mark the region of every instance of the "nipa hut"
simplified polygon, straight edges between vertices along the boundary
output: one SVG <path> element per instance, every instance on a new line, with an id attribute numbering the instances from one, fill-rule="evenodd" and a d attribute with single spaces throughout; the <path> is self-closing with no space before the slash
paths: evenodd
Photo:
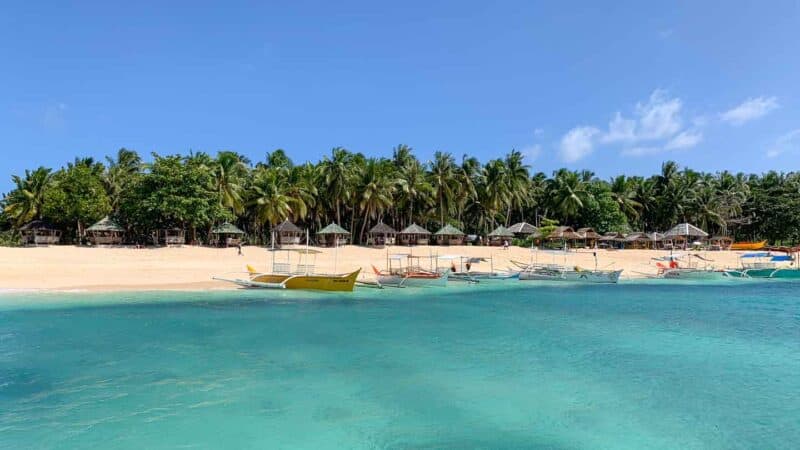
<path id="1" fill-rule="evenodd" d="M 347 244 L 351 233 L 335 223 L 332 223 L 321 230 L 317 232 L 317 236 L 318 244 L 321 246 L 333 247 Z"/>
<path id="2" fill-rule="evenodd" d="M 400 245 L 428 245 L 431 233 L 427 230 L 414 223 L 401 231 L 397 235 L 398 240 Z"/>
<path id="3" fill-rule="evenodd" d="M 369 230 L 367 234 L 368 238 L 367 244 L 375 246 L 394 245 L 397 231 L 390 226 L 382 222 L 381 221 Z"/>
<path id="4" fill-rule="evenodd" d="M 509 230 L 503 226 L 499 226 L 487 235 L 489 245 L 494 246 L 499 246 L 503 245 L 508 242 L 514 237 L 514 233 Z"/>
<path id="5" fill-rule="evenodd" d="M 92 245 L 118 245 L 122 244 L 125 230 L 117 223 L 106 215 L 103 219 L 86 229 L 86 234 Z"/>
<path id="6" fill-rule="evenodd" d="M 528 237 L 537 233 L 537 228 L 534 226 L 526 222 L 520 222 L 509 226 L 508 230 L 512 232 L 515 237 L 523 239 Z"/>
<path id="7" fill-rule="evenodd" d="M 223 247 L 228 247 L 241 245 L 245 232 L 229 222 L 226 222 L 212 229 L 211 234 L 212 237 L 211 242 L 212 245 Z"/>
<path id="8" fill-rule="evenodd" d="M 733 238 L 729 236 L 717 235 L 709 239 L 709 244 L 710 242 L 712 250 L 729 250 L 731 245 L 733 242 Z"/>
<path id="9" fill-rule="evenodd" d="M 622 247 L 625 237 L 622 233 L 616 232 L 609 232 L 597 239 L 600 243 L 600 245 L 609 248 L 618 248 Z"/>
<path id="10" fill-rule="evenodd" d="M 584 238 L 568 226 L 558 226 L 551 232 L 547 238 L 549 240 L 556 240 L 571 241 L 580 240 Z"/>
<path id="11" fill-rule="evenodd" d="M 47 245 L 58 244 L 60 240 L 62 232 L 50 223 L 39 220 L 35 220 L 27 224 L 20 228 L 23 245 Z"/>
<path id="12" fill-rule="evenodd" d="M 596 243 L 602 236 L 598 233 L 592 228 L 587 227 L 577 229 L 577 234 L 581 235 L 587 247 L 595 247 Z"/>
<path id="13" fill-rule="evenodd" d="M 664 240 L 669 242 L 672 247 L 682 246 L 685 248 L 690 240 L 702 240 L 708 237 L 708 233 L 693 225 L 688 223 L 684 223 L 677 225 L 664 234 Z"/>
<path id="14" fill-rule="evenodd" d="M 460 230 L 448 224 L 433 234 L 436 244 L 441 245 L 463 245 L 464 241 L 465 234 Z"/>
<path id="15" fill-rule="evenodd" d="M 303 243 L 303 231 L 298 227 L 287 219 L 272 229 L 274 233 L 273 238 L 277 240 L 277 245 L 284 245 L 299 244 Z"/>
<path id="16" fill-rule="evenodd" d="M 180 228 L 168 228 L 156 231 L 156 242 L 162 245 L 168 246 L 171 245 L 181 245 L 185 244 L 186 240 L 185 235 L 185 231 Z"/>

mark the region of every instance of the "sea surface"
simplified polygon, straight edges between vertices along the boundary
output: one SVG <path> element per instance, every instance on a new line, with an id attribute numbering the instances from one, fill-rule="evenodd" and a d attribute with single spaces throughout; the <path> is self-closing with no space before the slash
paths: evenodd
<path id="1" fill-rule="evenodd" d="M 800 448 L 800 283 L 727 282 L 713 285 L 628 283 L 612 286 L 584 286 L 519 282 L 500 286 L 456 286 L 443 289 L 361 290 L 352 294 L 235 291 L 202 293 L 70 294 L 10 293 L 0 294 L 0 449 L 72 448 L 133 449 L 183 448 L 434 449 L 506 448 L 589 449 L 767 449 Z"/>

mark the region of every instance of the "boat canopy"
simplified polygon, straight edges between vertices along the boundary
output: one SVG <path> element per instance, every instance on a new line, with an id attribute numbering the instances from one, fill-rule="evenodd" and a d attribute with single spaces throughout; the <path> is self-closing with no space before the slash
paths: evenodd
<path id="1" fill-rule="evenodd" d="M 762 258 L 769 257 L 771 253 L 765 252 L 758 252 L 754 253 L 748 253 L 744 254 L 739 258 Z"/>
<path id="2" fill-rule="evenodd" d="M 776 255 L 771 258 L 771 261 L 776 262 L 781 262 L 786 261 L 790 262 L 793 261 L 792 257 L 788 255 Z"/>

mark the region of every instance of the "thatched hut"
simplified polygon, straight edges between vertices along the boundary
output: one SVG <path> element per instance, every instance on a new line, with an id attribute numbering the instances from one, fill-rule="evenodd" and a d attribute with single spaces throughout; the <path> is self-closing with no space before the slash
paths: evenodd
<path id="1" fill-rule="evenodd" d="M 579 228 L 575 233 L 581 235 L 586 244 L 587 247 L 595 247 L 596 243 L 602 236 L 598 233 L 592 228 L 588 227 Z"/>
<path id="2" fill-rule="evenodd" d="M 181 228 L 168 228 L 156 231 L 155 241 L 159 244 L 167 246 L 172 245 L 184 245 L 186 241 L 185 230 Z"/>
<path id="3" fill-rule="evenodd" d="M 465 234 L 460 230 L 448 224 L 433 234 L 436 244 L 441 245 L 463 245 L 464 241 Z"/>
<path id="4" fill-rule="evenodd" d="M 332 223 L 316 233 L 319 246 L 324 246 L 333 247 L 347 244 L 351 233 L 335 223 Z"/>
<path id="5" fill-rule="evenodd" d="M 693 225 L 688 223 L 683 223 L 678 225 L 677 225 L 664 234 L 664 240 L 672 247 L 682 246 L 685 248 L 690 240 L 704 240 L 709 236 L 708 233 Z"/>
<path id="6" fill-rule="evenodd" d="M 47 222 L 39 220 L 30 222 L 20 228 L 21 236 L 21 241 L 23 245 L 49 245 L 58 244 L 60 241 L 62 232 L 58 228 Z"/>
<path id="7" fill-rule="evenodd" d="M 393 245 L 395 242 L 397 231 L 390 226 L 382 222 L 381 221 L 369 230 L 367 234 L 368 238 L 367 244 L 375 246 Z"/>
<path id="8" fill-rule="evenodd" d="M 510 241 L 514 237 L 514 233 L 507 228 L 503 226 L 499 226 L 488 234 L 488 244 L 491 246 L 501 246 Z"/>
<path id="9" fill-rule="evenodd" d="M 608 232 L 597 239 L 601 243 L 598 245 L 609 248 L 618 248 L 622 247 L 625 237 L 622 233 L 616 232 Z"/>
<path id="10" fill-rule="evenodd" d="M 567 226 L 557 226 L 547 237 L 547 239 L 552 240 L 562 240 L 566 241 L 573 240 L 578 240 L 582 239 L 582 236 L 576 232 L 571 227 Z"/>
<path id="11" fill-rule="evenodd" d="M 123 241 L 125 230 L 117 223 L 112 219 L 107 216 L 101 220 L 86 229 L 86 236 L 93 245 L 120 245 Z"/>
<path id="12" fill-rule="evenodd" d="M 212 229 L 211 234 L 212 237 L 211 244 L 216 246 L 225 247 L 236 246 L 241 245 L 245 232 L 229 222 L 226 222 Z"/>
<path id="13" fill-rule="evenodd" d="M 715 250 L 729 250 L 734 241 L 732 237 L 728 236 L 721 235 L 717 235 L 709 238 L 709 243 L 711 244 L 711 248 Z"/>
<path id="14" fill-rule="evenodd" d="M 303 231 L 298 227 L 287 219 L 272 229 L 274 233 L 273 238 L 276 239 L 278 245 L 282 245 L 301 244 L 303 241 Z"/>
<path id="15" fill-rule="evenodd" d="M 509 226 L 508 230 L 512 232 L 516 238 L 524 239 L 528 237 L 537 233 L 537 228 L 533 225 L 526 222 L 520 222 Z"/>
<path id="16" fill-rule="evenodd" d="M 400 245 L 428 245 L 431 233 L 427 230 L 414 223 L 401 231 L 397 235 L 398 240 Z"/>

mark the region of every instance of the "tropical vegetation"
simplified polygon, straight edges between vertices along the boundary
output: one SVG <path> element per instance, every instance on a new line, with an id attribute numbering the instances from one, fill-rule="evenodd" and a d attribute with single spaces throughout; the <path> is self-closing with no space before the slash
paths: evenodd
<path id="1" fill-rule="evenodd" d="M 125 228 L 131 241 L 145 243 L 157 229 L 177 227 L 185 229 L 191 242 L 207 242 L 213 225 L 230 221 L 246 231 L 253 242 L 266 242 L 272 227 L 287 219 L 316 231 L 333 221 L 352 232 L 354 243 L 365 242 L 368 229 L 380 221 L 400 230 L 414 222 L 433 231 L 448 223 L 472 234 L 485 234 L 497 226 L 523 221 L 552 228 L 556 224 L 593 228 L 599 232 L 662 231 L 679 222 L 691 222 L 714 234 L 729 234 L 740 240 L 767 239 L 776 243 L 794 244 L 800 240 L 800 173 L 771 172 L 760 174 L 698 172 L 670 161 L 663 163 L 660 173 L 647 177 L 620 175 L 604 181 L 590 171 L 557 170 L 550 175 L 532 171 L 520 152 L 513 150 L 503 157 L 482 163 L 467 154 L 459 158 L 448 152 L 436 152 L 430 161 L 421 161 L 407 144 L 394 147 L 391 158 L 371 157 L 336 146 L 317 163 L 295 164 L 283 150 L 275 150 L 256 163 L 236 152 L 222 151 L 215 156 L 200 152 L 183 155 L 154 155 L 147 163 L 136 152 L 123 148 L 104 162 L 80 157 L 57 170 L 40 167 L 12 177 L 14 188 L 3 196 L 0 206 L 0 243 L 7 243 L 18 228 L 35 219 L 47 221 L 64 230 L 67 241 L 79 242 L 87 226 L 108 215 Z"/>

